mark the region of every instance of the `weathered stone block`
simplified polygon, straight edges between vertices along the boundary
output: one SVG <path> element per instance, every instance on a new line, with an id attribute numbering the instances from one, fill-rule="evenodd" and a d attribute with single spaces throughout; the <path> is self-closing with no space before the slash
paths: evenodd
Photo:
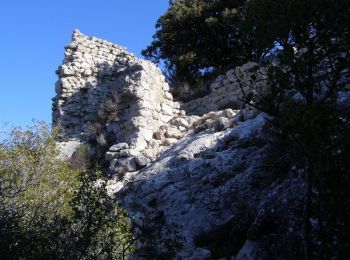
<path id="1" fill-rule="evenodd" d="M 149 162 L 149 159 L 145 156 L 141 154 L 139 154 L 135 156 L 135 161 L 138 168 L 139 169 L 146 166 Z"/>
<path id="2" fill-rule="evenodd" d="M 183 133 L 181 133 L 181 131 L 177 128 L 170 128 L 166 131 L 165 136 L 168 138 L 172 138 L 181 139 L 183 137 Z"/>
<path id="3" fill-rule="evenodd" d="M 189 123 L 183 118 L 175 118 L 173 123 L 174 123 L 175 126 L 179 126 L 186 127 L 186 129 L 189 125 Z"/>
<path id="4" fill-rule="evenodd" d="M 118 152 L 122 150 L 130 148 L 128 147 L 130 146 L 126 143 L 120 143 L 116 144 L 110 147 L 109 150 L 109 151 L 114 152 Z"/>
<path id="5" fill-rule="evenodd" d="M 135 158 L 121 158 L 119 159 L 118 160 L 116 166 L 122 167 L 123 168 L 128 172 L 132 172 L 137 170 L 137 166 L 136 163 Z"/>

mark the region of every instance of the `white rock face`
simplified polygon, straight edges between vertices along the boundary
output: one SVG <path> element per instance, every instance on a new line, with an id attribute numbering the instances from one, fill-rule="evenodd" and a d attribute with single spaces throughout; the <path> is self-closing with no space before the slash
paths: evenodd
<path id="1" fill-rule="evenodd" d="M 66 137 L 79 139 L 83 141 L 88 140 L 92 133 L 91 126 L 101 121 L 101 111 L 105 105 L 115 106 L 116 114 L 110 114 L 109 124 L 115 125 L 115 134 L 119 142 L 125 142 L 137 149 L 141 150 L 145 148 L 153 133 L 163 124 L 179 112 L 177 104 L 173 102 L 172 96 L 169 92 L 169 87 L 160 71 L 153 63 L 138 59 L 133 55 L 120 46 L 92 37 L 85 36 L 76 29 L 73 33 L 72 42 L 66 47 L 65 56 L 63 63 L 56 72 L 59 78 L 55 88 L 57 94 L 53 101 L 53 124 L 64 129 Z"/>
<path id="2" fill-rule="evenodd" d="M 250 108 L 243 108 L 241 100 L 243 93 L 251 95 L 253 103 L 256 94 L 266 88 L 263 70 L 256 79 L 253 74 L 254 63 L 249 63 L 221 75 L 211 85 L 211 94 L 185 103 L 174 102 L 164 77 L 156 66 L 150 62 L 138 59 L 120 46 L 92 37 L 85 36 L 76 30 L 71 43 L 66 47 L 65 58 L 57 72 L 59 79 L 55 87 L 57 95 L 53 100 L 53 124 L 63 128 L 68 142 L 61 144 L 61 159 L 69 159 L 78 145 L 89 140 L 93 134 L 92 127 L 98 123 L 114 136 L 115 141 L 105 154 L 105 160 L 109 161 L 109 170 L 113 177 L 108 183 L 109 196 L 121 198 L 137 229 L 146 227 L 155 232 L 155 237 L 147 239 L 157 241 L 157 249 L 162 253 L 167 240 L 178 240 L 183 242 L 183 246 L 177 254 L 178 259 L 219 259 L 223 249 L 214 248 L 209 242 L 219 232 L 230 236 L 237 233 L 240 237 L 235 237 L 234 251 L 228 255 L 240 259 L 250 259 L 266 251 L 263 239 L 259 240 L 259 228 L 265 230 L 265 221 L 276 218 L 282 224 L 271 239 L 285 238 L 297 223 L 297 211 L 302 202 L 302 179 L 288 178 L 276 183 L 269 174 L 263 175 L 259 167 L 266 150 L 267 142 L 262 130 L 266 122 L 265 115 Z M 260 184 L 261 179 L 269 184 L 255 187 L 257 180 Z M 300 233 L 291 234 L 299 240 Z M 106 113 L 108 120 L 101 121 Z"/>
<path id="3" fill-rule="evenodd" d="M 73 154 L 76 150 L 81 144 L 82 143 L 77 140 L 71 140 L 67 142 L 61 142 L 56 144 L 59 151 L 59 155 L 58 155 L 57 159 L 64 161 L 69 160 L 72 156 Z"/>
<path id="4" fill-rule="evenodd" d="M 265 123 L 264 114 L 260 114 L 245 121 L 239 121 L 235 127 L 220 131 L 210 128 L 197 133 L 191 132 L 160 155 L 159 159 L 138 172 L 127 173 L 122 181 L 111 180 L 108 186 L 110 195 L 121 197 L 127 209 L 132 216 L 138 216 L 135 220 L 136 225 L 142 226 L 146 225 L 153 230 L 159 229 L 165 237 L 159 239 L 169 238 L 174 224 L 184 246 L 177 256 L 182 259 L 213 259 L 209 245 L 198 246 L 195 241 L 202 236 L 210 236 L 210 232 L 231 222 L 237 218 L 237 224 L 239 229 L 242 216 L 241 202 L 256 212 L 251 222 L 259 222 L 261 218 L 275 214 L 280 215 L 283 221 L 295 213 L 295 206 L 290 206 L 289 211 L 285 210 L 286 205 L 302 203 L 302 193 L 292 191 L 301 190 L 302 180 L 287 180 L 282 183 L 271 184 L 263 188 L 255 189 L 251 186 L 254 179 L 262 177 L 259 171 L 259 163 L 266 152 L 266 146 L 255 141 L 264 138 L 261 134 L 261 129 Z M 243 238 L 239 259 L 246 259 L 245 256 L 250 256 L 260 249 L 261 244 L 257 241 L 255 249 L 253 244 L 248 242 L 244 245 L 245 238 Z M 282 234 L 295 224 L 291 222 L 283 228 Z M 159 215 L 163 218 L 166 224 L 157 225 Z M 245 223 L 247 230 L 254 223 Z M 279 209 L 268 208 L 269 203 Z M 280 203 L 275 204 L 270 201 L 280 200 Z M 265 213 L 259 210 L 269 210 Z M 226 232 L 232 232 L 229 228 Z M 239 117 L 238 113 L 235 117 Z"/>
<path id="5" fill-rule="evenodd" d="M 66 48 L 64 61 L 57 71 L 59 79 L 55 87 L 57 95 L 53 100 L 53 124 L 64 129 L 66 139 L 86 142 L 96 134 L 96 128 L 106 128 L 116 141 L 105 155 L 106 160 L 110 161 L 120 158 L 129 158 L 128 162 L 134 162 L 135 156 L 147 158 L 137 165 L 143 166 L 145 161 L 153 161 L 163 152 L 191 131 L 200 132 L 208 128 L 225 129 L 232 127 L 236 124 L 237 118 L 231 119 L 239 112 L 228 109 L 223 112 L 211 112 L 200 117 L 186 116 L 185 111 L 181 109 L 180 103 L 174 102 L 164 77 L 158 68 L 150 62 L 138 59 L 120 46 L 92 37 L 85 36 L 76 29 L 73 33 L 72 41 Z M 230 98 L 236 98 L 236 91 L 226 92 L 226 87 L 218 88 L 210 95 L 203 99 L 199 99 L 184 105 L 193 114 L 198 114 L 198 107 L 204 111 L 209 109 L 218 110 L 219 104 L 213 96 L 221 94 Z M 122 166 L 125 171 L 133 171 L 139 168 L 132 165 L 124 163 L 112 164 L 118 166 L 115 171 L 120 172 Z M 228 80 L 224 77 L 220 77 L 220 81 Z M 98 139 L 105 143 L 103 136 Z M 229 72 L 227 77 L 231 77 Z"/>
<path id="6" fill-rule="evenodd" d="M 240 109 L 245 106 L 242 102 L 242 97 L 251 95 L 253 100 L 256 94 L 264 92 L 267 85 L 267 71 L 261 67 L 258 72 L 256 72 L 255 63 L 249 62 L 240 67 L 230 70 L 224 75 L 220 75 L 210 86 L 210 94 L 200 98 L 196 99 L 184 104 L 183 109 L 185 109 L 188 114 L 200 115 L 212 111 L 230 108 Z"/>

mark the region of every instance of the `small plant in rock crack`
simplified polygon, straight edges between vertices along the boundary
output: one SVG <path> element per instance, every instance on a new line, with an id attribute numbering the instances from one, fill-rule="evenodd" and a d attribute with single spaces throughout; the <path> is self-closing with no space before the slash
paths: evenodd
<path id="1" fill-rule="evenodd" d="M 100 156 L 104 155 L 108 147 L 115 142 L 115 135 L 111 134 L 107 127 L 111 123 L 118 121 L 118 105 L 119 99 L 116 92 L 112 92 L 106 100 L 106 101 L 101 104 L 98 109 L 96 113 L 96 121 L 90 124 L 89 128 L 91 132 L 91 142 L 96 144 L 98 152 Z"/>

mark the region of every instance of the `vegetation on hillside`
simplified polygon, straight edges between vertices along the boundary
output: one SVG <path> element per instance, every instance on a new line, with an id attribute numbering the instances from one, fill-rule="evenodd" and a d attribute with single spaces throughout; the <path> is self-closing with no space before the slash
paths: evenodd
<path id="1" fill-rule="evenodd" d="M 325 258 L 345 259 L 350 253 L 350 104 L 339 103 L 339 96 L 348 94 L 350 83 L 350 6 L 347 0 L 332 1 L 328 0 L 178 0 L 171 1 L 168 11 L 158 19 L 153 42 L 142 52 L 147 58 L 165 65 L 169 78 L 173 82 L 186 82 L 196 86 L 229 69 L 249 61 L 256 62 L 251 72 L 266 71 L 269 84 L 260 97 L 252 99 L 252 93 L 245 93 L 242 101 L 270 115 L 271 126 L 278 151 L 276 166 L 279 159 L 300 172 L 305 181 L 303 219 L 304 259 Z M 124 259 L 134 251 L 132 230 L 130 221 L 118 202 L 107 195 L 105 173 L 89 160 L 89 146 L 79 147 L 71 162 L 58 161 L 55 143 L 57 130 L 50 131 L 45 125 L 39 124 L 27 130 L 14 129 L 8 139 L 0 142 L 0 259 Z M 101 151 L 96 158 L 102 158 L 110 140 L 103 126 L 117 115 L 114 97 L 101 107 L 99 118 L 102 123 L 92 126 Z M 160 241 L 150 235 L 146 249 L 152 251 Z M 170 245 L 171 256 L 175 255 L 174 244 Z"/>
<path id="2" fill-rule="evenodd" d="M 56 131 L 50 132 L 44 124 L 39 124 L 27 130 L 14 129 L 8 140 L 0 142 L 0 259 L 123 259 L 133 251 L 133 238 L 131 232 L 131 224 L 122 208 L 118 204 L 118 202 L 108 197 L 106 190 L 106 181 L 102 173 L 97 170 L 73 170 L 68 162 L 56 160 L 57 152 L 55 144 Z"/>
<path id="3" fill-rule="evenodd" d="M 350 193 L 347 188 L 350 184 L 349 168 L 350 164 L 350 143 L 348 138 L 350 130 L 349 104 L 340 104 L 338 97 L 347 93 L 350 85 L 350 51 L 350 24 L 348 19 L 350 8 L 347 1 L 304 1 L 300 0 L 284 1 L 270 1 L 254 0 L 249 2 L 247 23 L 249 24 L 250 32 L 258 49 L 263 49 L 268 55 L 257 60 L 257 67 L 267 67 L 270 87 L 254 106 L 274 117 L 272 124 L 276 132 L 276 138 L 285 148 L 281 151 L 281 156 L 287 156 L 292 164 L 297 165 L 303 171 L 305 180 L 304 225 L 304 259 L 320 258 L 344 257 L 349 253 L 350 229 Z M 333 244 L 334 236 L 342 242 Z M 311 224 L 312 220 L 317 220 L 317 226 Z"/>
<path id="4" fill-rule="evenodd" d="M 348 21 L 349 7 L 347 1 L 343 0 L 334 2 L 329 0 L 315 1 L 309 1 L 293 0 L 289 1 L 237 0 L 232 1 L 222 0 L 179 0 L 170 2 L 170 6 L 166 13 L 159 18 L 156 25 L 156 32 L 151 43 L 143 52 L 144 57 L 155 62 L 164 64 L 169 77 L 173 82 L 182 81 L 188 81 L 192 83 L 207 79 L 226 70 L 249 61 L 263 61 L 275 54 L 279 50 L 284 50 L 287 55 L 293 55 L 295 46 L 299 51 L 305 47 L 310 51 L 319 49 L 316 43 L 312 46 L 315 40 L 324 45 L 330 46 L 331 42 L 340 37 L 344 40 L 342 48 L 346 50 L 349 43 Z M 339 51 L 333 48 L 325 50 L 317 50 L 322 52 L 326 51 L 327 55 Z"/>
<path id="5" fill-rule="evenodd" d="M 143 52 L 146 58 L 165 64 L 172 82 L 196 82 L 200 84 L 207 79 L 245 62 L 252 61 L 257 64 L 251 73 L 259 73 L 263 67 L 267 73 L 269 87 L 253 102 L 251 93 L 245 93 L 244 102 L 272 116 L 271 125 L 275 132 L 275 141 L 285 148 L 279 151 L 280 157 L 303 172 L 305 180 L 304 227 L 304 259 L 337 257 L 344 258 L 350 253 L 350 193 L 347 189 L 350 185 L 350 146 L 349 137 L 350 131 L 349 104 L 338 103 L 340 95 L 348 95 L 350 83 L 350 6 L 348 1 L 314 0 L 307 1 L 299 0 L 260 0 L 240 1 L 179 0 L 170 2 L 170 9 L 157 21 L 157 31 L 151 44 Z M 312 220 L 317 220 L 318 225 L 312 225 Z"/>

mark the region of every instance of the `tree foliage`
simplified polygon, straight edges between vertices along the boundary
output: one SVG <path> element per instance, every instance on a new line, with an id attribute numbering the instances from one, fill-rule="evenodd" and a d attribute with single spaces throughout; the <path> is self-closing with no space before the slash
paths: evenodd
<path id="1" fill-rule="evenodd" d="M 304 259 L 320 258 L 345 257 L 350 251 L 349 239 L 350 195 L 346 188 L 349 184 L 349 159 L 350 147 L 348 136 L 350 132 L 349 105 L 339 103 L 339 96 L 344 95 L 349 91 L 350 81 L 350 54 L 349 50 L 350 28 L 349 18 L 350 10 L 348 1 L 331 1 L 327 0 L 313 1 L 292 0 L 282 1 L 251 0 L 248 6 L 246 24 L 247 32 L 254 41 L 253 45 L 262 52 L 257 67 L 266 67 L 269 83 L 269 87 L 255 106 L 273 116 L 273 126 L 276 130 L 277 136 L 286 149 L 280 152 L 288 155 L 291 162 L 300 167 L 305 177 L 304 230 Z M 311 220 L 316 220 L 317 225 L 311 225 Z M 335 236 L 339 239 L 337 243 L 332 242 Z"/>
<path id="2" fill-rule="evenodd" d="M 348 2 L 343 0 L 334 2 L 329 0 L 313 1 L 292 0 L 288 1 L 270 1 L 254 0 L 249 2 L 247 25 L 248 31 L 254 40 L 255 48 L 262 50 L 262 56 L 259 60 L 261 66 L 268 66 L 270 71 L 269 79 L 276 90 L 275 101 L 285 98 L 290 99 L 291 95 L 299 93 L 309 106 L 315 103 L 334 103 L 339 92 L 344 90 L 349 83 L 349 77 L 350 55 L 349 51 L 350 41 L 350 24 L 347 18 L 350 13 Z M 275 60 L 271 63 L 271 57 Z"/>
<path id="3" fill-rule="evenodd" d="M 208 75 L 225 71 L 226 66 L 233 67 L 247 61 L 253 61 L 257 63 L 252 69 L 251 74 L 264 72 L 269 84 L 259 98 L 251 102 L 251 95 L 245 95 L 245 102 L 273 116 L 272 126 L 275 130 L 277 139 L 288 149 L 281 151 L 281 156 L 286 156 L 303 171 L 305 179 L 304 232 L 304 247 L 305 259 L 315 258 L 330 258 L 336 255 L 342 257 L 350 251 L 348 229 L 350 216 L 350 194 L 346 188 L 349 184 L 349 154 L 350 148 L 348 138 L 350 132 L 349 113 L 349 105 L 339 102 L 341 96 L 349 95 L 350 77 L 350 6 L 347 0 L 332 1 L 328 0 L 266 0 L 232 1 L 179 0 L 171 1 L 169 10 L 158 20 L 157 31 L 151 44 L 143 53 L 148 58 L 157 62 L 164 61 L 174 79 L 183 80 L 204 78 Z M 327 223 L 328 228 L 321 224 L 315 228 L 309 222 L 314 218 L 320 223 Z M 340 242 L 331 243 L 333 236 L 338 236 Z"/>
<path id="4" fill-rule="evenodd" d="M 125 258 L 133 249 L 133 240 L 131 232 L 131 224 L 122 208 L 118 205 L 117 201 L 111 199 L 106 192 L 106 181 L 100 172 L 93 170 L 83 172 L 71 169 L 68 163 L 56 159 L 57 153 L 55 145 L 56 129 L 51 133 L 46 125 L 40 124 L 27 130 L 13 129 L 9 139 L 0 143 L 0 259 L 78 259 Z"/>
<path id="5" fill-rule="evenodd" d="M 244 36 L 242 32 L 242 23 L 245 18 L 245 0 L 179 0 L 177 1 L 171 1 L 170 6 L 166 13 L 160 17 L 156 25 L 157 30 L 152 43 L 142 52 L 145 57 L 157 63 L 164 61 L 170 75 L 171 79 L 176 80 L 187 81 L 193 83 L 200 78 L 205 78 L 218 72 L 229 66 L 235 66 L 246 61 L 252 54 L 250 43 Z"/>

